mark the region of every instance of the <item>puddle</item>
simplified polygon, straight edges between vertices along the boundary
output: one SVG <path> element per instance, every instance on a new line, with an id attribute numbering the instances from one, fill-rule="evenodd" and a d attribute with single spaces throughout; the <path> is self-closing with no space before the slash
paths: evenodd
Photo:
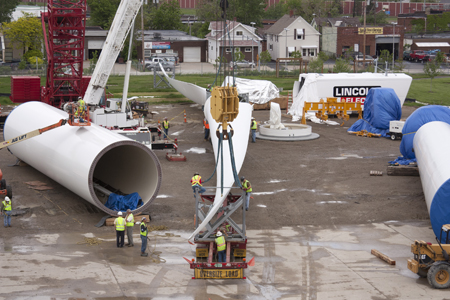
<path id="1" fill-rule="evenodd" d="M 59 234 L 43 234 L 41 235 L 36 235 L 35 237 L 40 243 L 45 244 L 51 245 L 52 244 L 56 244 L 58 237 L 59 239 Z"/>
<path id="2" fill-rule="evenodd" d="M 253 192 L 252 195 L 270 195 L 280 192 L 286 191 L 286 189 L 280 189 L 282 190 L 278 190 L 270 192 Z"/>
<path id="3" fill-rule="evenodd" d="M 159 195 L 155 198 L 168 198 L 171 196 L 167 195 Z"/>
<path id="4" fill-rule="evenodd" d="M 270 183 L 275 183 L 284 182 L 288 180 L 282 180 L 274 179 L 267 182 Z"/>
<path id="5" fill-rule="evenodd" d="M 258 204 L 257 206 L 259 207 L 266 208 L 267 206 L 266 205 Z"/>
<path id="6" fill-rule="evenodd" d="M 180 130 L 182 131 L 177 131 L 177 132 L 170 134 L 173 136 L 177 136 L 184 132 L 184 130 Z"/>
<path id="7" fill-rule="evenodd" d="M 190 105 L 190 107 L 196 107 L 200 105 L 198 104 L 194 104 Z"/>
<path id="8" fill-rule="evenodd" d="M 348 202 L 344 201 L 322 201 L 318 202 L 318 204 L 345 204 Z"/>
<path id="9" fill-rule="evenodd" d="M 183 151 L 186 153 L 191 153 L 189 152 L 200 154 L 206 153 L 206 149 L 204 148 L 192 147 L 194 148 L 191 148 L 187 150 Z"/>

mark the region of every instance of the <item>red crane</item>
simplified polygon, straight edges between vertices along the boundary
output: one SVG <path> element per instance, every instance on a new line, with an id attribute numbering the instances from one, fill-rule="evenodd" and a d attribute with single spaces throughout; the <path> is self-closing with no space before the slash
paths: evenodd
<path id="1" fill-rule="evenodd" d="M 41 17 L 48 62 L 46 84 L 46 86 L 41 88 L 41 101 L 59 108 L 66 102 L 71 101 L 77 101 L 77 98 L 83 94 L 85 90 L 90 78 L 83 79 L 83 65 L 85 33 L 86 7 L 86 0 L 48 0 L 48 12 L 42 13 Z M 46 28 L 46 22 L 48 25 L 48 32 Z"/>

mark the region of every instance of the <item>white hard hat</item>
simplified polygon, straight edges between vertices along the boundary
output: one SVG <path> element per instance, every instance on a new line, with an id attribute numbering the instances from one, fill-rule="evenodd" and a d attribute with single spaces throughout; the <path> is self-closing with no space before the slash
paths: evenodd
<path id="1" fill-rule="evenodd" d="M 4 200 L 8 202 L 10 201 L 10 199 L 7 195 Z"/>
<path id="2" fill-rule="evenodd" d="M 122 216 L 122 212 L 120 210 L 118 213 L 119 216 Z"/>
<path id="3" fill-rule="evenodd" d="M 220 237 L 221 235 L 222 237 L 222 232 L 220 231 L 219 230 L 216 234 L 216 236 Z"/>

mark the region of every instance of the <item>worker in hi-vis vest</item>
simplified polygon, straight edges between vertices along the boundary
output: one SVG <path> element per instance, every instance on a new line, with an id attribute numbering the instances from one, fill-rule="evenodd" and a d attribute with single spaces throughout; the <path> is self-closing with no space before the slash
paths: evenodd
<path id="1" fill-rule="evenodd" d="M 205 135 L 204 140 L 207 141 L 208 141 L 210 132 L 210 128 L 209 123 L 206 119 L 206 118 L 203 120 L 204 130 Z"/>
<path id="2" fill-rule="evenodd" d="M 202 186 L 202 182 L 201 177 L 197 171 L 192 178 L 191 181 L 192 188 L 194 193 L 194 198 L 196 195 L 196 189 L 198 189 L 198 193 L 202 194 L 203 193 L 207 190 Z"/>
<path id="3" fill-rule="evenodd" d="M 145 252 L 147 245 L 148 237 L 147 239 L 148 233 L 147 221 L 146 217 L 143 217 L 141 221 L 140 228 L 140 235 L 142 243 L 141 250 L 141 256 L 147 257 L 148 255 L 149 254 Z"/>
<path id="4" fill-rule="evenodd" d="M 246 177 L 241 177 L 241 181 L 242 189 L 246 192 L 245 199 L 245 210 L 248 211 L 250 198 L 252 191 L 252 187 L 249 181 L 244 178 Z"/>
<path id="5" fill-rule="evenodd" d="M 128 241 L 128 243 L 126 244 L 128 247 L 132 247 L 134 246 L 133 237 L 134 219 L 134 217 L 129 208 L 127 211 L 127 213 L 125 218 L 126 226 L 126 233 Z"/>
<path id="6" fill-rule="evenodd" d="M 77 108 L 76 112 L 75 113 L 75 117 L 79 118 L 80 122 L 84 122 L 85 115 L 86 109 L 85 101 L 81 98 L 83 97 L 78 97 Z"/>
<path id="7" fill-rule="evenodd" d="M 252 117 L 251 120 L 251 129 L 252 143 L 255 143 L 256 141 L 256 134 L 257 126 L 257 122 L 256 122 L 254 117 Z"/>
<path id="8" fill-rule="evenodd" d="M 125 225 L 125 220 L 122 216 L 122 212 L 119 211 L 118 213 L 118 217 L 115 219 L 114 223 L 116 231 L 116 235 L 117 245 L 118 248 L 122 248 L 124 245 Z"/>
<path id="9" fill-rule="evenodd" d="M 219 262 L 226 262 L 226 242 L 224 236 L 223 236 L 221 231 L 219 231 L 216 233 L 216 237 L 215 241 L 217 245 L 218 261 Z"/>
<path id="10" fill-rule="evenodd" d="M 168 138 L 168 131 L 170 127 L 170 125 L 167 117 L 165 117 L 163 123 L 164 137 L 165 139 Z"/>
<path id="11" fill-rule="evenodd" d="M 2 202 L 1 210 L 0 210 L 2 215 L 3 213 L 4 217 L 4 227 L 11 227 L 11 216 L 12 206 L 10 198 L 7 195 Z"/>

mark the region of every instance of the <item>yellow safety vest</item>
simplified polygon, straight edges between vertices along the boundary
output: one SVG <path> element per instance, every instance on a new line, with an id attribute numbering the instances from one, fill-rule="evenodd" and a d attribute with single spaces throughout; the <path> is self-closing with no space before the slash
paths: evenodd
<path id="1" fill-rule="evenodd" d="M 196 175 L 192 177 L 192 186 L 199 184 L 197 185 L 202 186 L 200 182 L 201 178 L 201 176 L 197 175 Z"/>
<path id="2" fill-rule="evenodd" d="M 127 220 L 126 225 L 127 227 L 131 227 L 134 226 L 134 217 L 132 213 L 130 213 L 129 217 L 130 215 L 132 219 L 131 222 L 128 222 Z M 127 218 L 128 220 L 128 217 Z"/>
<path id="3" fill-rule="evenodd" d="M 3 201 L 2 203 L 4 207 L 3 210 L 6 211 L 11 211 L 12 207 L 11 205 L 11 201 L 10 200 L 8 205 L 6 201 Z"/>
<path id="4" fill-rule="evenodd" d="M 78 99 L 78 105 L 79 105 L 75 114 L 78 115 L 78 114 L 82 114 L 84 112 L 85 108 L 85 104 L 84 100 L 80 99 L 79 101 Z"/>
<path id="5" fill-rule="evenodd" d="M 164 128 L 167 129 L 169 128 L 169 121 L 165 121 L 164 119 L 163 124 Z"/>
<path id="6" fill-rule="evenodd" d="M 145 223 L 143 221 L 140 226 L 140 234 L 143 236 L 147 236 L 148 234 L 148 229 Z M 144 228 L 144 232 L 143 230 Z"/>
<path id="7" fill-rule="evenodd" d="M 257 122 L 254 120 L 253 119 L 251 129 L 254 130 L 258 129 L 257 128 Z"/>
<path id="8" fill-rule="evenodd" d="M 116 224 L 116 231 L 124 231 L 125 229 L 125 223 L 123 218 L 121 217 L 119 217 L 115 220 L 117 221 Z"/>
<path id="9" fill-rule="evenodd" d="M 244 186 L 245 191 L 249 193 L 250 192 L 252 192 L 252 188 L 250 187 L 249 189 L 248 186 L 250 184 L 248 180 L 245 180 L 242 184 L 243 188 Z"/>
<path id="10" fill-rule="evenodd" d="M 222 251 L 226 249 L 226 247 L 225 238 L 222 236 L 215 238 L 215 241 L 217 245 L 217 249 L 218 251 Z"/>

